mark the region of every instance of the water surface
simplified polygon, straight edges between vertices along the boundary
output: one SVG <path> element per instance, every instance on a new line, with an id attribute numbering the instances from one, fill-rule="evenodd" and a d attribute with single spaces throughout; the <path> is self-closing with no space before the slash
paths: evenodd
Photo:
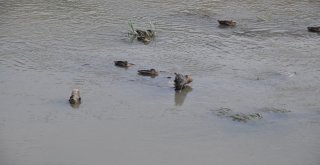
<path id="1" fill-rule="evenodd" d="M 320 25 L 320 2 L 316 0 L 245 0 L 241 1 L 231 0 L 182 1 L 129 0 L 112 1 L 106 0 L 0 0 L 0 164 L 9 165 L 33 165 L 142 164 L 212 164 L 229 165 L 233 164 L 246 165 L 318 165 L 320 161 L 320 102 L 320 76 L 320 35 L 306 31 L 307 26 Z M 155 24 L 157 37 L 154 41 L 147 45 L 135 41 L 131 43 L 127 36 L 129 20 L 134 22 L 134 26 L 145 29 L 150 21 Z M 227 107 L 238 113 L 262 113 L 263 119 L 243 123 L 216 116 L 215 111 L 222 107 Z M 189 89 L 176 94 L 173 87 L 173 72 L 193 75 L 194 81 Z M 73 88 L 79 88 L 83 101 L 79 108 L 73 108 L 68 104 L 67 100 Z M 163 71 L 157 78 L 142 77 L 137 74 L 137 70 L 151 68 Z M 233 19 L 239 24 L 234 28 L 219 28 L 217 19 Z M 128 69 L 118 68 L 113 65 L 113 60 L 127 60 L 137 65 Z M 267 108 L 286 109 L 292 112 L 281 114 L 260 111 Z"/>

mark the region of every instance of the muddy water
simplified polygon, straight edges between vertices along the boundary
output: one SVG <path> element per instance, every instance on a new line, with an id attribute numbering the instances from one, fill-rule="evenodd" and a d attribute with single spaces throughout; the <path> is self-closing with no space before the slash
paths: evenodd
<path id="1" fill-rule="evenodd" d="M 271 0 L 245 0 L 241 1 L 231 0 L 184 1 L 126 0 L 115 1 L 101 0 L 59 0 L 55 1 L 43 0 L 0 0 L 0 165 L 57 165 L 118 164 L 171 164 L 270 165 L 318 165 L 320 161 L 320 86 L 319 82 L 320 64 L 320 34 L 306 32 L 306 27 L 320 24 L 320 2 L 316 0 Z M 145 28 L 150 20 L 155 23 L 157 35 L 156 39 L 148 45 L 129 41 L 126 35 L 129 29 L 127 24 L 130 19 L 135 26 Z M 243 123 L 217 116 L 214 111 L 222 107 L 230 108 L 237 113 L 262 113 L 263 119 Z M 177 93 L 173 91 L 173 72 L 179 72 L 192 75 L 194 79 L 190 89 Z M 73 87 L 80 89 L 83 101 L 79 108 L 72 108 L 67 101 Z M 138 76 L 136 70 L 154 68 L 162 71 L 158 77 L 153 78 Z M 233 19 L 239 23 L 235 28 L 219 28 L 216 19 Z M 113 60 L 127 60 L 137 65 L 127 70 L 113 66 Z M 261 111 L 273 108 L 284 109 L 292 111 L 284 114 Z"/>

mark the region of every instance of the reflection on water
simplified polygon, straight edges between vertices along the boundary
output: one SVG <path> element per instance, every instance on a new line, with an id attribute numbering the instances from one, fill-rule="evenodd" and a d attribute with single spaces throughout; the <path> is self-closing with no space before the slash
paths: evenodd
<path id="1" fill-rule="evenodd" d="M 71 107 L 75 109 L 78 109 L 80 106 L 80 104 L 70 104 Z"/>
<path id="2" fill-rule="evenodd" d="M 162 1 L 152 0 L 121 0 L 117 1 L 103 0 L 0 0 L 0 165 L 80 164 L 187 164 L 290 165 L 318 165 L 320 149 L 319 112 L 320 34 L 308 32 L 307 26 L 319 26 L 320 18 L 320 2 L 316 0 L 200 0 L 193 1 L 171 0 Z M 214 109 L 225 106 L 243 113 L 255 112 L 264 107 L 274 107 L 288 109 L 290 113 L 280 116 L 276 113 L 270 113 L 262 119 L 251 124 L 241 124 L 219 118 L 209 113 L 210 109 Z M 127 37 L 129 20 L 137 27 L 146 27 L 151 20 L 156 26 L 156 40 L 148 45 L 130 41 Z M 194 75 L 195 83 L 189 88 L 173 93 L 172 82 L 166 76 L 173 76 L 176 71 Z M 86 102 L 73 112 L 65 99 L 72 88 L 79 88 Z M 137 75 L 137 69 L 156 68 L 167 72 L 154 79 Z M 129 69 L 122 69 L 115 67 L 113 61 L 123 59 L 137 64 Z M 218 19 L 232 19 L 238 23 L 234 28 L 219 28 Z M 183 109 L 183 111 L 168 112 L 167 109 Z"/>
<path id="3" fill-rule="evenodd" d="M 192 91 L 192 88 L 190 86 L 186 86 L 184 89 L 177 91 L 175 91 L 175 104 L 176 106 L 180 106 L 183 105 L 184 102 L 188 93 Z"/>

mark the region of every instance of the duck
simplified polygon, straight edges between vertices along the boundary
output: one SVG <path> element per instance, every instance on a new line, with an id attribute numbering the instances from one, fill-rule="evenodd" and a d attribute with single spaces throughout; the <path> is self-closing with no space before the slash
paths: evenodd
<path id="1" fill-rule="evenodd" d="M 145 76 L 149 76 L 153 77 L 158 76 L 159 72 L 158 74 L 158 70 L 157 72 L 156 70 L 152 68 L 153 69 L 147 70 L 138 70 L 138 73 L 141 75 Z"/>
<path id="2" fill-rule="evenodd" d="M 78 89 L 73 89 L 71 93 L 71 95 L 69 99 L 69 103 L 72 105 L 79 104 L 81 103 L 80 90 Z"/>
<path id="3" fill-rule="evenodd" d="M 227 26 L 234 27 L 236 24 L 236 22 L 232 20 L 218 20 L 219 24 L 222 26 Z"/>
<path id="4" fill-rule="evenodd" d="M 125 68 L 133 66 L 135 64 L 129 63 L 127 62 L 129 61 L 114 61 L 115 65 L 119 67 L 127 67 Z"/>
<path id="5" fill-rule="evenodd" d="M 143 37 L 147 37 L 151 38 L 154 37 L 154 31 L 149 29 L 145 31 L 137 29 L 136 31 L 137 35 Z"/>
<path id="6" fill-rule="evenodd" d="M 320 26 L 316 27 L 308 27 L 308 31 L 311 32 L 320 32 Z"/>
<path id="7" fill-rule="evenodd" d="M 149 43 L 154 36 L 154 31 L 149 29 L 145 31 L 137 29 L 137 30 L 134 31 L 137 33 L 137 40 L 140 41 L 141 41 L 147 44 L 148 43 Z"/>
<path id="8" fill-rule="evenodd" d="M 181 90 L 185 88 L 187 84 L 191 83 L 193 80 L 191 76 L 192 75 L 184 75 L 177 73 L 175 73 L 175 78 L 174 82 L 175 88 L 177 91 Z"/>

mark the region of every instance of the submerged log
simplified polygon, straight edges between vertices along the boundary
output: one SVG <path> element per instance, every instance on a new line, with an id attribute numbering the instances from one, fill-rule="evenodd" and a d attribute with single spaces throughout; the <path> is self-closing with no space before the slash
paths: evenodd
<path id="1" fill-rule="evenodd" d="M 135 64 L 129 63 L 127 62 L 129 61 L 114 61 L 115 65 L 119 67 L 123 67 L 127 68 L 132 66 Z"/>
<path id="2" fill-rule="evenodd" d="M 311 32 L 320 32 L 320 26 L 316 27 L 308 27 L 308 31 Z"/>
<path id="3" fill-rule="evenodd" d="M 218 20 L 219 24 L 222 26 L 227 26 L 234 27 L 236 24 L 236 22 L 232 20 Z"/>
<path id="4" fill-rule="evenodd" d="M 191 76 L 189 75 L 184 75 L 177 73 L 174 74 L 176 75 L 175 78 L 174 82 L 175 88 L 175 90 L 181 90 L 186 87 L 186 85 L 192 82 L 193 80 Z"/>
<path id="5" fill-rule="evenodd" d="M 73 89 L 71 95 L 69 99 L 69 103 L 72 105 L 77 105 L 81 103 L 81 100 L 80 93 L 79 89 Z"/>

